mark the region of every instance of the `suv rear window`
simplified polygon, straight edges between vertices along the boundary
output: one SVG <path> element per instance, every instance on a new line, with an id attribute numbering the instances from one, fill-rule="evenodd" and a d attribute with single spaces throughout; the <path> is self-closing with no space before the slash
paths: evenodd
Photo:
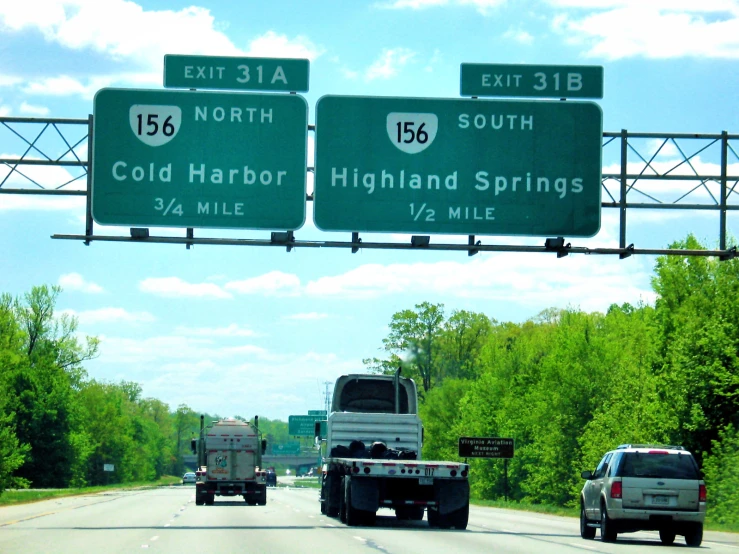
<path id="1" fill-rule="evenodd" d="M 623 477 L 634 477 L 696 480 L 700 479 L 697 467 L 691 455 L 680 454 L 635 452 L 625 452 L 619 475 Z"/>

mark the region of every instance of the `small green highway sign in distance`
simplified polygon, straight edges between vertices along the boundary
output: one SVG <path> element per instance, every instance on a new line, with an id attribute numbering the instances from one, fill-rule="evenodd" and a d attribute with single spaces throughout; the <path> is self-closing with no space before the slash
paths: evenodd
<path id="1" fill-rule="evenodd" d="M 282 444 L 277 444 L 272 447 L 272 455 L 299 455 L 301 450 L 300 446 L 300 442 L 296 441 L 293 441 Z"/>
<path id="2" fill-rule="evenodd" d="M 326 231 L 423 233 L 440 234 L 547 236 L 593 236 L 600 229 L 602 113 L 599 106 L 591 102 L 399 98 L 324 96 L 317 103 L 314 214 L 317 227 Z"/>
<path id="3" fill-rule="evenodd" d="M 290 415 L 288 419 L 288 434 L 292 436 L 306 436 L 313 437 L 315 434 L 315 421 L 325 420 L 325 415 Z"/>
<path id="4" fill-rule="evenodd" d="M 603 98 L 604 71 L 602 66 L 523 65 L 503 64 L 485 64 L 463 63 L 460 69 L 460 95 L 465 96 L 488 96 L 562 98 Z"/>
<path id="5" fill-rule="evenodd" d="M 102 89 L 94 97 L 94 117 L 92 189 L 92 213 L 96 222 L 105 225 L 234 228 L 280 230 L 295 230 L 303 225 L 305 216 L 308 107 L 304 98 L 297 95 L 115 89 Z"/>
<path id="6" fill-rule="evenodd" d="M 184 55 L 168 55 L 164 55 L 164 87 L 173 88 L 268 91 L 305 92 L 309 91 L 309 59 L 275 58 L 231 57 Z"/>

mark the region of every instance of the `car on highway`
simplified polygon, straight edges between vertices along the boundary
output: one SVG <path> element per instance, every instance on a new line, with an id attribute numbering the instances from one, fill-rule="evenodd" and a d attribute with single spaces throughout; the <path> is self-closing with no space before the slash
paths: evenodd
<path id="1" fill-rule="evenodd" d="M 683 535 L 687 546 L 697 547 L 701 545 L 706 508 L 706 488 L 698 466 L 692 454 L 681 446 L 646 445 L 642 444 L 624 444 L 605 454 L 594 471 L 583 471 L 580 476 L 586 480 L 580 496 L 580 531 L 583 539 L 594 539 L 596 529 L 600 529 L 601 540 L 608 542 L 616 541 L 618 533 L 646 530 L 657 530 L 661 541 L 665 545 L 673 544 L 677 535 Z"/>
<path id="2" fill-rule="evenodd" d="M 188 484 L 190 483 L 195 484 L 196 482 L 196 474 L 193 472 L 188 472 L 183 475 L 182 480 L 182 485 Z"/>
<path id="3" fill-rule="evenodd" d="M 266 486 L 269 487 L 276 487 L 277 485 L 277 477 L 276 472 L 272 469 L 267 469 L 266 478 Z"/>

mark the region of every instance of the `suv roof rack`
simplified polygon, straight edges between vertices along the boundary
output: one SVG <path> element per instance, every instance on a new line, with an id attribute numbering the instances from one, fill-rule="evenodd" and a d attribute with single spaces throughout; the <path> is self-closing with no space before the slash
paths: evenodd
<path id="1" fill-rule="evenodd" d="M 675 450 L 685 450 L 684 446 L 674 445 L 650 444 L 622 444 L 617 446 L 617 449 L 638 448 L 659 448 Z"/>

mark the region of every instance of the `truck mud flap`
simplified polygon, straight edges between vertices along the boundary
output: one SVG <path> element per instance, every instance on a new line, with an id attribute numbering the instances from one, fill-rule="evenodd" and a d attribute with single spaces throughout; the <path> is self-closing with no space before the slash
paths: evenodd
<path id="1" fill-rule="evenodd" d="M 440 514 L 445 515 L 458 510 L 469 504 L 469 494 L 470 490 L 468 481 L 448 481 L 436 480 L 434 484 L 436 499 L 438 503 Z"/>
<path id="2" fill-rule="evenodd" d="M 376 512 L 379 508 L 379 492 L 377 484 L 374 480 L 351 477 L 351 499 L 352 505 L 355 509 L 370 512 Z"/>

